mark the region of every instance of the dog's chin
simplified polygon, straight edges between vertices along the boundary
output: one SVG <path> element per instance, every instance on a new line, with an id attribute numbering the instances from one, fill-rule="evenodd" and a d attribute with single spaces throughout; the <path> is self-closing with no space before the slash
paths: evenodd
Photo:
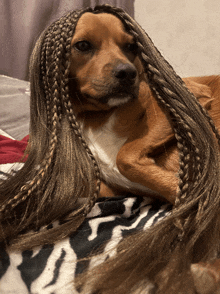
<path id="1" fill-rule="evenodd" d="M 87 94 L 85 95 L 84 93 L 83 98 L 83 99 L 86 103 L 88 108 L 89 104 L 92 110 L 108 110 L 113 108 L 122 106 L 129 102 L 134 100 L 137 98 L 136 95 L 132 94 L 124 93 L 115 93 L 112 95 L 99 96 L 97 97 L 91 96 Z"/>
<path id="2" fill-rule="evenodd" d="M 132 91 L 130 93 L 126 91 L 121 91 L 123 92 L 117 92 L 106 95 L 97 99 L 99 103 L 105 105 L 110 108 L 117 107 L 121 106 L 131 101 L 135 100 L 138 96 L 136 92 Z"/>
<path id="3" fill-rule="evenodd" d="M 106 104 L 111 108 L 114 107 L 118 107 L 123 105 L 129 102 L 134 99 L 135 99 L 134 96 L 126 94 L 123 95 L 110 97 L 109 97 L 105 103 Z"/>

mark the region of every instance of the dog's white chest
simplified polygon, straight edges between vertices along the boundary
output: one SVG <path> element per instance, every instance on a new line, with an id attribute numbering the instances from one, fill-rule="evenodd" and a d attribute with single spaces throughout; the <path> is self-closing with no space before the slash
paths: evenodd
<path id="1" fill-rule="evenodd" d="M 122 176 L 118 170 L 116 163 L 116 159 L 118 152 L 125 142 L 127 138 L 121 138 L 116 135 L 113 130 L 115 119 L 114 113 L 106 123 L 99 128 L 95 129 L 89 127 L 83 130 L 84 137 L 89 147 L 96 159 L 100 167 L 103 179 L 108 182 L 114 183 L 117 182 L 117 178 Z"/>
<path id="2" fill-rule="evenodd" d="M 83 130 L 84 137 L 89 147 L 96 159 L 100 167 L 101 173 L 103 180 L 112 185 L 120 187 L 126 190 L 133 189 L 142 191 L 146 192 L 150 190 L 149 189 L 139 184 L 132 182 L 122 175 L 119 171 L 116 164 L 116 158 L 118 153 L 120 149 L 124 144 L 128 138 L 117 136 L 113 129 L 114 124 L 116 119 L 114 113 L 106 123 L 99 128 L 95 129 L 89 127 Z"/>

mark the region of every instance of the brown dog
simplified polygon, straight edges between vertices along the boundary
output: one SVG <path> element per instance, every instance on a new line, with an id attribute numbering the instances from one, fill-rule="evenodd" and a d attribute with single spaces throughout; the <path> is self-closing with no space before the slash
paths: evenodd
<path id="1" fill-rule="evenodd" d="M 77 97 L 73 97 L 73 107 L 81 126 L 84 136 L 100 167 L 103 181 L 108 186 L 101 186 L 101 196 L 113 196 L 118 191 L 129 191 L 138 194 L 162 198 L 174 204 L 178 190 L 178 179 L 179 157 L 171 121 L 168 114 L 160 106 L 150 90 L 142 65 L 137 54 L 137 47 L 132 36 L 126 32 L 120 20 L 115 16 L 108 14 L 97 14 L 85 13 L 80 19 L 76 27 L 75 35 L 72 40 L 71 64 L 70 71 L 71 78 L 70 91 L 73 87 L 73 94 L 77 88 Z M 199 101 L 209 112 L 217 127 L 220 128 L 220 76 L 210 76 L 206 77 L 184 78 L 186 85 Z M 194 264 L 191 269 L 198 293 L 214 293 L 212 289 L 219 289 L 219 260 L 211 264 Z M 205 276 L 206 288 L 202 287 Z"/>
<path id="2" fill-rule="evenodd" d="M 178 189 L 178 178 L 177 174 L 179 166 L 177 149 L 171 123 L 167 114 L 158 104 L 151 92 L 142 69 L 142 65 L 137 55 L 137 47 L 132 36 L 126 32 L 120 20 L 115 16 L 108 14 L 97 14 L 85 13 L 78 22 L 74 36 L 72 40 L 71 65 L 70 71 L 72 80 L 71 87 L 77 87 L 77 99 L 74 99 L 74 109 L 81 124 L 83 133 L 90 148 L 100 165 L 103 181 L 111 188 L 164 198 L 174 204 Z M 188 78 L 184 79 L 187 86 L 199 100 L 203 106 L 208 109 L 216 124 L 220 128 L 220 118 L 218 120 L 220 91 L 220 77 L 215 76 L 196 78 Z"/>

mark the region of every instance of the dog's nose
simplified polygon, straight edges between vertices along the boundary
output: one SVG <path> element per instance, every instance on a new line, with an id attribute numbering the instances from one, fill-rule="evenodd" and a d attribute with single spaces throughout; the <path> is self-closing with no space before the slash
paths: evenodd
<path id="1" fill-rule="evenodd" d="M 114 73 L 115 77 L 121 81 L 129 80 L 130 82 L 134 82 L 135 79 L 137 75 L 137 73 L 136 69 L 133 65 L 129 64 L 124 64 L 122 63 L 118 65 L 114 68 Z"/>

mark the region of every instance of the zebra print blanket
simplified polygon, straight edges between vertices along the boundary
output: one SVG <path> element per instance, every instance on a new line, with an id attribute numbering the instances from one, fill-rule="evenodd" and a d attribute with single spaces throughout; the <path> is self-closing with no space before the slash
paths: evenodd
<path id="1" fill-rule="evenodd" d="M 145 230 L 166 215 L 169 211 L 169 205 L 146 198 L 129 195 L 110 198 L 100 198 L 78 230 L 68 238 L 55 244 L 40 247 L 22 252 L 16 251 L 8 253 L 4 248 L 0 246 L 0 294 L 73 294 L 78 293 L 74 287 L 74 277 L 88 267 L 92 267 L 101 263 L 110 255 L 115 253 L 114 248 L 121 240 L 129 234 L 139 230 Z M 22 166 L 22 163 L 11 164 L 0 164 L 0 176 L 3 177 L 12 167 L 15 171 Z M 79 261 L 81 259 L 100 247 L 103 243 L 105 245 L 101 254 L 93 257 L 90 261 Z M 59 223 L 54 223 L 53 226 L 59 226 Z"/>

